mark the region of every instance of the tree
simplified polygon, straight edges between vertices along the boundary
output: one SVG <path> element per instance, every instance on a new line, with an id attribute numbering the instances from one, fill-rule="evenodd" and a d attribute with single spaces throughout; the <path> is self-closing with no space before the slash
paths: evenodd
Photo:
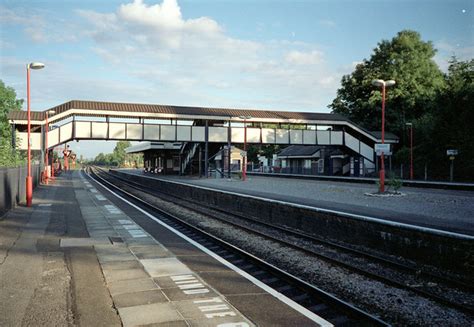
<path id="1" fill-rule="evenodd" d="M 21 110 L 23 100 L 17 99 L 15 90 L 13 88 L 5 86 L 4 82 L 0 80 L 0 167 L 11 166 L 16 166 L 21 162 L 21 158 L 17 155 L 15 151 L 12 151 L 12 142 L 11 144 L 12 136 L 11 128 L 7 117 L 9 112 Z"/>
<path id="2" fill-rule="evenodd" d="M 441 71 L 433 60 L 436 51 L 431 42 L 425 42 L 421 40 L 420 34 L 414 31 L 405 30 L 400 32 L 391 41 L 385 40 L 381 41 L 375 49 L 369 60 L 364 59 L 362 63 L 356 66 L 355 70 L 352 74 L 343 76 L 341 83 L 341 87 L 337 92 L 337 96 L 329 106 L 333 111 L 344 115 L 353 121 L 370 130 L 381 130 L 381 90 L 375 88 L 371 83 L 373 79 L 395 80 L 397 84 L 387 92 L 386 102 L 387 108 L 386 113 L 386 129 L 398 135 L 403 134 L 405 123 L 419 118 L 433 109 L 433 100 L 439 91 L 443 89 L 445 82 Z"/>
<path id="3" fill-rule="evenodd" d="M 126 156 L 126 152 L 125 149 L 131 146 L 131 145 L 130 141 L 118 141 L 113 151 L 112 156 L 114 162 L 117 162 L 117 165 L 122 166 L 124 165 Z"/>
<path id="4" fill-rule="evenodd" d="M 472 131 L 472 124 L 474 120 L 474 59 L 463 61 L 458 61 L 454 56 L 450 63 L 446 77 L 446 88 L 440 93 L 436 99 L 436 107 L 433 113 L 432 124 L 432 129 L 427 132 L 427 142 L 423 145 L 422 149 L 437 165 L 431 165 L 437 175 L 447 175 L 449 162 L 446 153 L 446 149 L 457 149 L 459 153 L 455 160 L 456 172 L 458 176 L 466 180 L 474 180 L 474 134 Z"/>

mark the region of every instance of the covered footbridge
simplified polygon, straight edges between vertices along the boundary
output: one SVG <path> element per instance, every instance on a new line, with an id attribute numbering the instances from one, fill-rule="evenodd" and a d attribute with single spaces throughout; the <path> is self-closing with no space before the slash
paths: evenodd
<path id="1" fill-rule="evenodd" d="M 31 149 L 43 151 L 73 140 L 121 140 L 181 143 L 181 163 L 183 171 L 196 152 L 196 147 L 203 147 L 205 164 L 218 146 L 245 143 L 252 144 L 307 145 L 338 146 L 350 153 L 363 159 L 366 166 L 374 167 L 376 159 L 374 145 L 381 142 L 380 136 L 364 129 L 338 114 L 324 113 L 231 109 L 161 105 L 102 102 L 73 100 L 44 111 L 31 111 Z M 16 111 L 9 113 L 8 117 L 13 129 L 14 144 L 18 139 L 17 148 L 27 149 L 27 111 Z M 397 138 L 386 134 L 385 143 L 397 143 Z"/>

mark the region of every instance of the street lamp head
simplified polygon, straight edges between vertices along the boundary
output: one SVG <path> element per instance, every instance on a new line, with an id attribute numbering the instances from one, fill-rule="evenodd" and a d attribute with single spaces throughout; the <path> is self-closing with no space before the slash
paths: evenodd
<path id="1" fill-rule="evenodd" d="M 384 87 L 382 86 L 389 87 L 394 85 L 397 83 L 393 80 L 391 80 L 385 81 L 381 79 L 376 79 L 372 81 L 372 85 L 379 87 Z"/>
<path id="2" fill-rule="evenodd" d="M 384 80 L 379 79 L 375 79 L 372 81 L 372 85 L 379 87 L 382 87 L 384 84 L 385 83 Z"/>
<path id="3" fill-rule="evenodd" d="M 404 125 L 409 126 L 410 126 L 411 128 L 412 124 L 413 123 L 407 123 Z"/>
<path id="4" fill-rule="evenodd" d="M 247 120 L 252 119 L 252 116 L 246 115 L 242 115 L 238 117 L 241 119 Z"/>
<path id="5" fill-rule="evenodd" d="M 33 62 L 29 64 L 28 63 L 28 68 L 30 69 L 34 69 L 36 70 L 44 68 L 46 66 L 42 63 L 37 62 Z"/>

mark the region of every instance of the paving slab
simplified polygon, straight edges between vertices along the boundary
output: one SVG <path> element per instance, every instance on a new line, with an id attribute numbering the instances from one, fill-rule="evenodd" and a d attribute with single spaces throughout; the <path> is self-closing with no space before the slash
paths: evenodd
<path id="1" fill-rule="evenodd" d="M 97 254 L 99 261 L 102 265 L 102 263 L 112 262 L 125 261 L 129 261 L 134 259 L 134 257 L 130 252 L 129 254 L 123 253 L 116 253 L 114 254 Z"/>
<path id="2" fill-rule="evenodd" d="M 151 277 L 160 277 L 173 275 L 190 274 L 193 272 L 190 269 L 176 258 L 160 258 L 158 259 L 146 259 L 140 260 L 145 269 Z"/>
<path id="3" fill-rule="evenodd" d="M 188 321 L 193 321 L 195 325 L 202 326 L 217 326 L 223 324 L 230 324 L 245 323 L 249 326 L 254 326 L 249 320 L 245 318 L 231 305 L 223 298 L 219 297 L 208 297 L 206 298 L 184 301 L 174 302 L 177 309 L 184 318 Z"/>
<path id="4" fill-rule="evenodd" d="M 114 303 L 117 308 L 131 307 L 156 303 L 164 303 L 168 302 L 167 297 L 158 289 L 154 290 L 141 291 L 130 293 L 126 293 L 115 295 L 113 298 Z"/>
<path id="5" fill-rule="evenodd" d="M 60 242 L 60 247 L 73 247 L 101 245 L 105 245 L 110 244 L 110 240 L 107 238 L 70 238 L 66 239 L 61 239 Z"/>
<path id="6" fill-rule="evenodd" d="M 202 254 L 204 255 L 183 255 L 177 256 L 181 262 L 182 261 L 185 264 L 192 270 L 197 272 L 220 271 L 228 269 L 223 264 L 212 257 Z"/>
<path id="7" fill-rule="evenodd" d="M 264 294 L 265 292 L 259 287 L 247 280 L 243 278 L 237 273 L 232 271 L 226 270 L 227 271 L 207 272 L 200 272 L 199 274 L 202 279 L 207 283 L 211 285 L 220 293 L 226 296 L 228 295 L 243 294 Z"/>
<path id="8" fill-rule="evenodd" d="M 130 268 L 128 269 L 117 269 L 109 270 L 103 269 L 103 272 L 107 282 L 111 282 L 123 280 L 137 279 L 141 279 L 149 277 L 149 275 L 141 268 Z"/>
<path id="9" fill-rule="evenodd" d="M 183 317 L 181 316 L 171 303 L 157 303 L 145 305 L 122 308 L 118 309 L 124 327 L 146 325 L 154 323 L 165 323 L 177 321 L 184 321 Z"/>
<path id="10" fill-rule="evenodd" d="M 129 247 L 133 254 L 139 259 L 153 259 L 169 257 L 173 256 L 173 255 L 169 250 L 164 247 L 160 245 L 150 245 L 146 246 L 131 246 Z"/>
<path id="11" fill-rule="evenodd" d="M 136 260 L 131 260 L 127 261 L 123 261 L 113 262 L 104 263 L 101 265 L 103 270 L 118 270 L 136 268 L 140 268 L 144 267 L 141 264 L 141 263 Z"/>
<path id="12" fill-rule="evenodd" d="M 142 279 L 124 280 L 112 282 L 107 283 L 110 292 L 112 296 L 118 295 L 119 294 L 136 292 L 143 291 L 159 289 L 156 283 L 151 278 L 147 277 Z"/>

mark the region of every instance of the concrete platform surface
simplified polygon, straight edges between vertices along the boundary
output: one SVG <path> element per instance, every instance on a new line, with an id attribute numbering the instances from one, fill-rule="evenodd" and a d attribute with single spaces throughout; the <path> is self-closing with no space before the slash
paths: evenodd
<path id="1" fill-rule="evenodd" d="M 185 183 L 193 185 L 293 203 L 337 211 L 367 216 L 398 222 L 443 230 L 470 235 L 474 235 L 474 192 L 470 191 L 446 190 L 409 187 L 402 187 L 400 190 L 404 196 L 380 197 L 368 196 L 368 194 L 377 192 L 377 185 L 328 181 L 255 176 L 248 176 L 246 181 L 234 178 L 230 180 L 226 178 L 201 178 L 171 175 L 166 176 L 160 175 L 146 174 L 138 169 L 122 169 L 123 172 Z"/>
<path id="2" fill-rule="evenodd" d="M 20 207 L 10 211 L 0 219 L 0 326 L 44 325 L 123 326 L 151 325 L 156 326 L 286 326 L 290 325 L 307 326 L 316 325 L 313 321 L 269 294 L 163 226 L 158 224 L 140 211 L 112 195 L 99 185 L 89 180 L 79 171 L 64 174 L 53 183 L 36 189 L 32 208 Z"/>

